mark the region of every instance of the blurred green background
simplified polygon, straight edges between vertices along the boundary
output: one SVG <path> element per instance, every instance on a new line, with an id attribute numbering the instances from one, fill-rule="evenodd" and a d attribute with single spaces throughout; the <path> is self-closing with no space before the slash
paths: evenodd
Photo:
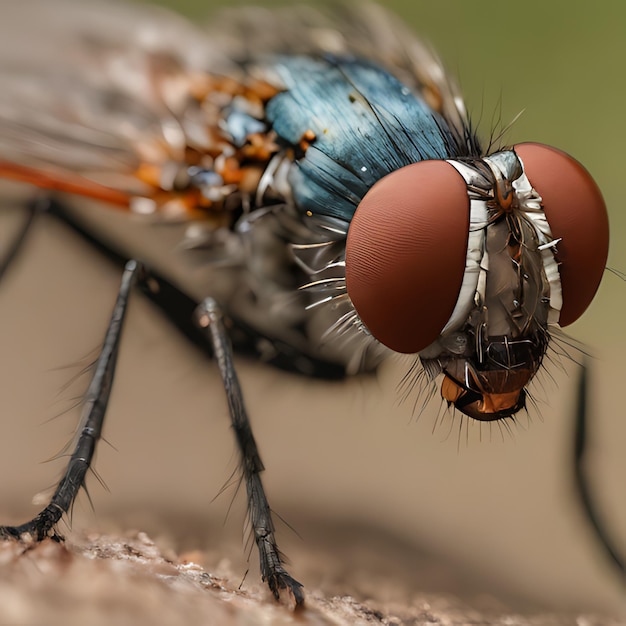
<path id="1" fill-rule="evenodd" d="M 299 529 L 298 515 L 379 527 L 431 552 L 486 593 L 501 593 L 522 602 L 564 609 L 619 611 L 623 606 L 623 587 L 599 550 L 572 492 L 570 459 L 575 368 L 552 366 L 539 391 L 542 420 L 533 412 L 530 428 L 522 417 L 512 436 L 500 441 L 499 431 L 480 442 L 473 429 L 470 444 L 457 446 L 457 430 L 446 440 L 447 425 L 433 429 L 438 403 L 415 423 L 410 404 L 398 407 L 396 386 L 407 367 L 401 363 L 384 368 L 378 381 L 357 378 L 338 385 L 304 380 L 240 359 L 239 371 L 267 470 L 264 476 L 274 508 Z M 608 204 L 612 233 L 609 266 L 626 272 L 625 217 L 622 209 L 626 135 L 626 2 L 517 1 L 397 1 L 385 3 L 434 46 L 464 91 L 466 103 L 482 136 L 487 139 L 497 118 L 506 123 L 525 110 L 506 136 L 506 142 L 539 141 L 558 147 L 579 159 L 595 177 Z M 139 510 L 154 521 L 173 513 L 181 514 L 188 544 L 220 545 L 220 534 L 192 533 L 185 521 L 193 518 L 223 520 L 231 495 L 210 502 L 234 469 L 234 447 L 226 416 L 216 372 L 138 297 L 132 305 L 105 435 L 114 446 L 99 449 L 97 468 L 112 492 L 107 494 L 91 481 L 96 517 L 84 502 L 76 507 L 74 525 L 88 528 L 107 518 L 120 519 L 121 512 Z M 120 275 L 51 224 L 33 236 L 32 251 L 2 285 L 0 310 L 6 312 L 0 335 L 3 390 L 4 436 L 0 441 L 0 472 L 11 477 L 19 466 L 19 479 L 4 482 L 1 495 L 19 517 L 29 512 L 28 495 L 49 484 L 60 468 L 37 464 L 60 449 L 74 429 L 72 419 L 40 424 L 59 411 L 53 400 L 72 373 L 53 369 L 74 362 L 99 343 Z M 594 493 L 622 551 L 626 553 L 626 425 L 624 405 L 626 284 L 608 272 L 589 311 L 568 332 L 593 352 L 591 436 Z M 159 0 L 202 21 L 218 6 L 218 2 Z M 281 547 L 294 559 L 297 576 L 299 540 L 281 527 Z M 241 518 L 234 515 L 220 532 L 239 540 Z M 247 581 L 253 585 L 256 572 L 254 563 Z M 305 535 L 307 546 L 316 541 Z"/>

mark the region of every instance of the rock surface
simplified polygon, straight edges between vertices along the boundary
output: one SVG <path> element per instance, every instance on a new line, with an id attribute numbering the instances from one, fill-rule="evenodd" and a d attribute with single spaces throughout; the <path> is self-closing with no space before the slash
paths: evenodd
<path id="1" fill-rule="evenodd" d="M 65 544 L 47 540 L 37 545 L 22 545 L 12 542 L 0 543 L 0 624 L 75 624 L 95 626 L 107 624 L 248 624 L 258 626 L 292 624 L 323 626 L 384 624 L 390 626 L 429 624 L 459 625 L 463 624 L 542 625 L 617 626 L 618 621 L 591 615 L 523 614 L 513 612 L 492 601 L 492 608 L 475 608 L 455 595 L 431 592 L 406 594 L 402 601 L 402 581 L 389 579 L 372 587 L 371 593 L 361 597 L 341 593 L 341 585 L 337 585 L 337 593 L 324 589 L 307 589 L 306 609 L 294 613 L 287 600 L 284 604 L 275 603 L 266 588 L 255 582 L 241 584 L 241 575 L 231 571 L 229 562 L 199 551 L 179 554 L 170 549 L 162 549 L 143 532 L 134 532 L 124 536 L 93 534 L 73 535 Z M 341 571 L 341 565 L 332 554 L 326 554 L 318 561 Z"/>

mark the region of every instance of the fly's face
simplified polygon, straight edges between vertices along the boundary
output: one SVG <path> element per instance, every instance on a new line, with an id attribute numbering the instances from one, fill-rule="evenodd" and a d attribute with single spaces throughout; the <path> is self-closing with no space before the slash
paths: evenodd
<path id="1" fill-rule="evenodd" d="M 377 339 L 397 352 L 418 353 L 426 371 L 433 378 L 442 373 L 441 395 L 449 404 L 478 421 L 509 417 L 525 407 L 525 388 L 539 369 L 548 346 L 550 326 L 566 325 L 576 320 L 589 305 L 599 285 L 608 252 L 608 222 L 604 203 L 595 182 L 575 160 L 559 151 L 539 144 L 522 144 L 482 159 L 435 161 L 414 164 L 385 177 L 366 195 L 358 208 L 349 230 L 346 254 L 347 291 L 363 323 Z"/>
<path id="2" fill-rule="evenodd" d="M 551 286 L 547 279 L 539 247 L 541 243 L 533 226 L 523 215 L 508 213 L 495 218 L 484 234 L 482 258 L 478 269 L 479 277 L 470 312 L 458 328 L 454 325 L 421 353 L 422 362 L 431 374 L 444 373 L 441 392 L 444 398 L 468 415 L 477 419 L 486 420 L 511 415 L 524 407 L 524 388 L 539 369 L 548 343 L 548 323 L 552 311 L 550 293 L 558 289 L 558 285 Z"/>

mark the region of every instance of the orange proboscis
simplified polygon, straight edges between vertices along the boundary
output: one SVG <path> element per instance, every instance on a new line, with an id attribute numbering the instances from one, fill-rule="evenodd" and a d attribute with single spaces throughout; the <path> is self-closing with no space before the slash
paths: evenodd
<path id="1" fill-rule="evenodd" d="M 497 392 L 483 390 L 478 384 L 481 399 L 475 403 L 476 413 L 487 415 L 494 414 L 511 409 L 517 405 L 523 388 L 523 384 L 518 387 Z M 447 402 L 455 404 L 458 401 L 469 392 L 466 389 L 446 374 L 441 382 L 441 395 Z M 474 376 L 474 380 L 478 383 L 478 379 Z"/>
<path id="2" fill-rule="evenodd" d="M 127 193 L 104 186 L 79 176 L 56 176 L 41 170 L 4 161 L 0 161 L 0 178 L 4 178 L 32 184 L 40 188 L 87 197 L 129 209 L 131 198 Z"/>

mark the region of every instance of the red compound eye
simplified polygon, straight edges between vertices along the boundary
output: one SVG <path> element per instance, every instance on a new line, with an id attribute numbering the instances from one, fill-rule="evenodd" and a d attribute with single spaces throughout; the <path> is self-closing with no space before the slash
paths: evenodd
<path id="1" fill-rule="evenodd" d="M 374 337 L 389 348 L 402 353 L 415 353 L 425 348 L 437 338 L 449 319 L 457 301 L 465 269 L 469 223 L 469 201 L 464 178 L 446 161 L 431 160 L 416 163 L 393 172 L 376 183 L 360 202 L 349 228 L 346 247 L 346 276 L 348 293 L 360 317 Z"/>
<path id="2" fill-rule="evenodd" d="M 605 204 L 598 186 L 581 164 L 560 150 L 538 143 L 522 143 L 513 148 L 522 161 L 530 183 L 542 198 L 543 207 L 554 238 L 563 238 L 557 245 L 560 278 L 562 283 L 563 303 L 559 322 L 561 326 L 567 326 L 579 318 L 591 303 L 600 283 L 608 255 L 609 232 L 608 217 Z"/>

